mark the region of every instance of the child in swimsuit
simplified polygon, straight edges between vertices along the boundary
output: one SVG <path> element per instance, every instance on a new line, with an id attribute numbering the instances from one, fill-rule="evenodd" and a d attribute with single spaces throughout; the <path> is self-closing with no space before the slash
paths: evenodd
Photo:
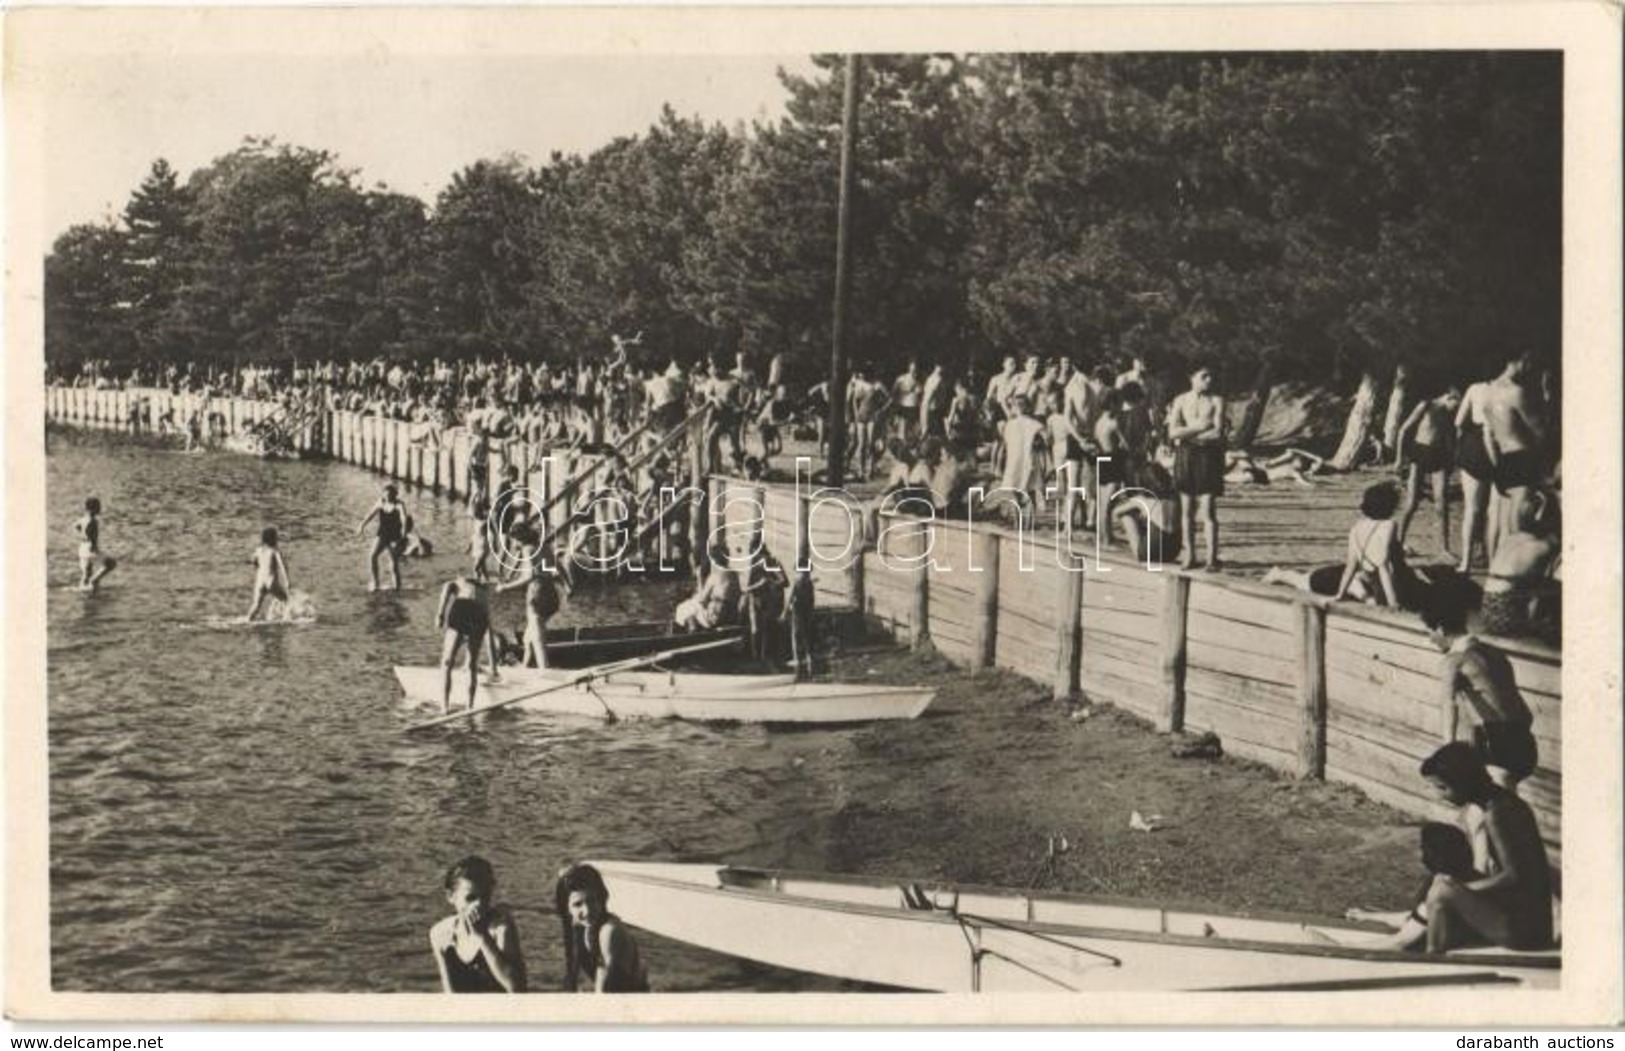
<path id="1" fill-rule="evenodd" d="M 78 542 L 78 555 L 81 575 L 79 586 L 82 591 L 94 592 L 100 580 L 116 567 L 115 560 L 102 554 L 99 544 L 99 533 L 101 506 L 99 498 L 91 497 L 84 502 L 85 514 L 73 523 Z"/>
<path id="2" fill-rule="evenodd" d="M 377 529 L 369 561 L 371 591 L 379 591 L 378 556 L 385 554 L 389 556 L 393 589 L 397 591 L 401 588 L 400 561 L 409 527 L 410 515 L 398 498 L 398 489 L 393 483 L 384 486 L 383 495 L 358 526 L 356 535 L 361 535 L 369 523 L 377 519 Z"/>
<path id="3" fill-rule="evenodd" d="M 255 567 L 254 596 L 247 618 L 250 622 L 261 619 L 262 607 L 269 598 L 287 604 L 289 597 L 289 583 L 285 561 L 278 547 L 278 533 L 274 527 L 267 527 L 261 533 L 261 541 L 251 560 Z"/>
<path id="4" fill-rule="evenodd" d="M 1455 699 L 1465 700 L 1480 722 L 1473 730 L 1473 740 L 1495 784 L 1512 791 L 1538 767 L 1538 748 L 1532 732 L 1533 716 L 1518 687 L 1512 665 L 1504 652 L 1466 632 L 1466 605 L 1441 592 L 1423 611 L 1422 619 L 1435 646 L 1446 655 L 1440 682 L 1451 698 L 1452 725 Z"/>
<path id="5" fill-rule="evenodd" d="M 522 586 L 526 589 L 525 601 L 526 621 L 521 650 L 521 661 L 526 667 L 546 668 L 545 638 L 547 621 L 561 609 L 563 595 L 568 590 L 545 554 L 545 543 L 532 524 L 525 523 L 515 527 L 511 539 L 525 547 L 529 572 L 525 577 L 497 586 L 498 593 Z"/>
<path id="6" fill-rule="evenodd" d="M 573 865 L 561 874 L 555 892 L 555 903 L 565 935 L 565 991 L 576 992 L 579 977 L 586 976 L 598 993 L 650 992 L 646 969 L 637 944 L 626 925 L 607 909 L 609 894 L 600 873 L 590 865 Z"/>
<path id="7" fill-rule="evenodd" d="M 518 993 L 526 990 L 527 976 L 514 917 L 508 907 L 492 903 L 496 882 L 491 864 L 479 856 L 469 856 L 450 868 L 444 878 L 444 890 L 454 913 L 432 926 L 429 937 L 445 993 Z"/>
<path id="8" fill-rule="evenodd" d="M 466 646 L 468 652 L 467 707 L 471 710 L 475 705 L 480 647 L 483 643 L 488 648 L 491 670 L 488 682 L 500 682 L 499 661 L 495 640 L 490 630 L 490 612 L 485 586 L 480 580 L 465 576 L 449 581 L 443 588 L 436 621 L 444 632 L 442 660 L 443 674 L 443 711 L 448 711 L 453 669 L 459 654 Z"/>

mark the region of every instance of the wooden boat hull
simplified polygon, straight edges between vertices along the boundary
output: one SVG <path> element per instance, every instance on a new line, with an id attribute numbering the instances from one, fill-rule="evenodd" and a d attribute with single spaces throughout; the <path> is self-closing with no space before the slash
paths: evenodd
<path id="1" fill-rule="evenodd" d="M 1556 987 L 1558 954 L 1471 953 L 1432 957 L 1325 943 L 1373 936 L 1368 926 L 1310 917 L 1171 910 L 1139 903 L 968 887 L 939 888 L 910 907 L 906 885 L 885 880 L 680 864 L 593 862 L 604 875 L 615 912 L 632 925 L 723 953 L 795 970 L 904 989 L 953 992 L 1248 990 L 1354 990 L 1507 982 Z"/>
<path id="2" fill-rule="evenodd" d="M 651 655 L 669 649 L 727 639 L 744 640 L 743 627 L 733 626 L 697 631 L 679 631 L 670 623 L 648 622 L 621 625 L 554 628 L 546 631 L 545 642 L 550 665 L 563 668 L 583 668 Z M 727 647 L 690 658 L 689 663 L 703 663 L 707 659 L 714 661 L 731 653 Z"/>
<path id="3" fill-rule="evenodd" d="M 790 675 L 738 676 L 629 671 L 614 673 L 588 683 L 574 684 L 513 703 L 516 708 L 596 718 L 676 718 L 698 721 L 771 723 L 845 723 L 918 717 L 932 701 L 935 690 L 795 681 Z M 476 697 L 478 707 L 505 702 L 569 680 L 568 672 L 509 669 L 503 675 L 514 679 L 497 684 L 480 683 Z M 397 667 L 394 671 L 408 700 L 420 704 L 441 702 L 444 675 L 439 667 Z M 454 705 L 466 699 L 466 671 L 454 671 L 452 696 Z"/>

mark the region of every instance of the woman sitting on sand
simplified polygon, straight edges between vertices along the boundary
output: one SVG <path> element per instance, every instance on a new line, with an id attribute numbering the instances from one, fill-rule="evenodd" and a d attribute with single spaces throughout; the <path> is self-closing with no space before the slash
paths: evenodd
<path id="1" fill-rule="evenodd" d="M 555 903 L 565 941 L 565 961 L 564 990 L 575 993 L 580 978 L 585 975 L 597 993 L 650 992 L 647 971 L 636 941 L 624 923 L 607 909 L 609 893 L 601 874 L 592 865 L 576 864 L 561 872 L 555 891 Z"/>
<path id="2" fill-rule="evenodd" d="M 1307 573 L 1271 568 L 1262 579 L 1265 584 L 1284 583 L 1312 593 L 1339 599 L 1347 598 L 1397 609 L 1417 609 L 1426 585 L 1407 564 L 1397 539 L 1397 524 L 1393 517 L 1400 504 L 1399 490 L 1392 483 L 1384 482 L 1369 486 L 1362 496 L 1360 517 L 1350 529 L 1345 563 L 1341 566 L 1327 565 Z"/>
<path id="3" fill-rule="evenodd" d="M 1372 936 L 1340 937 L 1334 940 L 1342 944 L 1354 944 L 1361 948 L 1396 950 L 1414 950 L 1424 946 L 1428 927 L 1428 898 L 1436 877 L 1445 876 L 1464 883 L 1480 877 L 1474 868 L 1472 847 L 1462 828 L 1439 822 L 1425 822 L 1420 829 L 1421 860 L 1427 873 L 1410 910 L 1404 913 L 1388 913 L 1351 907 L 1345 914 L 1346 919 L 1384 924 L 1393 928 L 1393 934 Z"/>

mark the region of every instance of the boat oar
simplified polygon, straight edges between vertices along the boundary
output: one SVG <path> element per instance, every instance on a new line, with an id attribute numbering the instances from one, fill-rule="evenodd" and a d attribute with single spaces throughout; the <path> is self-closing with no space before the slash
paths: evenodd
<path id="1" fill-rule="evenodd" d="M 643 657 L 629 659 L 589 668 L 565 680 L 535 691 L 484 705 L 444 714 L 438 717 L 410 725 L 405 730 L 410 732 L 435 726 L 500 708 L 603 678 L 615 673 L 636 669 L 668 660 L 675 657 L 736 644 L 737 639 L 727 638 L 670 649 Z M 608 713 L 613 714 L 603 699 L 595 695 Z"/>

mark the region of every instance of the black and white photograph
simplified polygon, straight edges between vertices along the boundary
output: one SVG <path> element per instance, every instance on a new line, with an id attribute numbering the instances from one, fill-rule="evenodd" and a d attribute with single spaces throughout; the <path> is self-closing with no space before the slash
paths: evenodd
<path id="1" fill-rule="evenodd" d="M 1493 4 L 1449 9 L 1018 9 L 38 9 L 8 16 L 7 777 L 7 1014 L 19 1018 L 529 1022 L 946 1022 L 1297 1024 L 1618 1023 L 1620 1012 L 1620 620 L 1619 11 Z"/>

